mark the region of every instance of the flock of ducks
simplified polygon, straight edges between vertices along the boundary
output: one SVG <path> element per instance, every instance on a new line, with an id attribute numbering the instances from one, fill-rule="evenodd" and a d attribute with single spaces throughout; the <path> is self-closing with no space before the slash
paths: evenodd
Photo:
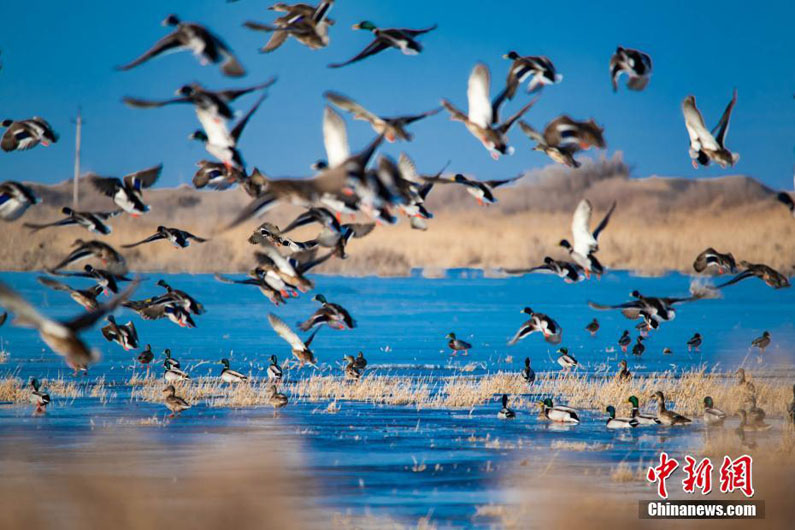
<path id="1" fill-rule="evenodd" d="M 445 177 L 445 168 L 424 176 L 405 152 L 396 161 L 383 154 L 373 166 L 369 163 L 382 142 L 413 141 L 410 125 L 445 111 L 453 121 L 461 122 L 495 160 L 515 152 L 507 136 L 516 123 L 538 150 L 557 163 L 575 168 L 580 165 L 574 155 L 591 148 L 606 148 L 604 130 L 593 119 L 579 120 L 563 114 L 537 130 L 521 118 L 538 102 L 541 91 L 564 80 L 549 57 L 524 55 L 512 50 L 503 57 L 511 62 L 504 84 L 493 84 L 488 66 L 476 63 L 468 79 L 466 112 L 445 97 L 437 108 L 395 116 L 381 116 L 339 92 L 326 91 L 322 127 L 326 154 L 313 164 L 311 178 L 272 178 L 246 164 L 238 145 L 243 131 L 265 99 L 276 78 L 241 88 L 211 90 L 196 82 L 180 86 L 172 99 L 123 98 L 126 105 L 147 110 L 175 104 L 191 104 L 201 127 L 188 137 L 203 143 L 212 160 L 200 160 L 192 183 L 198 188 L 221 190 L 239 185 L 252 199 L 230 222 L 227 229 L 261 215 L 282 202 L 299 206 L 305 211 L 283 228 L 264 221 L 248 238 L 256 248 L 256 265 L 244 279 L 215 275 L 221 283 L 254 286 L 276 306 L 313 289 L 314 281 L 306 276 L 312 268 L 332 258 L 344 259 L 349 239 L 365 237 L 379 224 L 395 224 L 403 214 L 414 229 L 426 230 L 433 215 L 424 202 L 435 185 L 458 185 L 483 206 L 497 202 L 493 191 L 522 177 L 481 181 L 457 172 Z M 103 337 L 127 350 L 136 350 L 140 343 L 134 322 L 118 323 L 111 313 L 123 306 L 145 320 L 167 319 L 178 326 L 192 328 L 205 309 L 194 297 L 159 280 L 163 294 L 140 300 L 131 299 L 141 279 L 130 276 L 124 255 L 100 239 L 75 239 L 72 251 L 38 279 L 44 287 L 66 293 L 87 311 L 68 321 L 45 317 L 9 287 L 0 283 L 0 304 L 15 315 L 15 324 L 34 327 L 45 343 L 77 373 L 100 359 L 79 335 L 104 318 Z M 652 297 L 633 290 L 630 301 L 614 304 L 588 303 L 596 310 L 620 310 L 629 320 L 640 320 L 633 355 L 644 355 L 644 336 L 675 317 L 675 305 L 711 297 L 718 290 L 754 276 L 776 289 L 790 286 L 787 277 L 767 265 L 735 260 L 732 255 L 707 248 L 692 265 L 698 274 L 735 275 L 723 283 L 680 297 Z M 63 218 L 42 224 L 24 223 L 30 231 L 77 226 L 101 238 L 111 233 L 110 221 L 119 215 L 142 216 L 149 211 L 143 193 L 160 179 L 162 164 L 117 177 L 91 176 L 91 185 L 113 202 L 115 209 L 95 212 L 61 208 Z M 559 241 L 569 260 L 546 257 L 540 265 L 504 271 L 508 274 L 548 273 L 574 284 L 606 272 L 597 258 L 600 238 L 617 206 L 614 201 L 595 228 L 591 228 L 592 203 L 584 198 L 573 213 L 570 238 Z M 162 22 L 171 31 L 137 58 L 117 68 L 126 72 L 170 51 L 190 50 L 202 65 L 217 65 L 224 75 L 235 78 L 246 75 L 246 70 L 222 38 L 200 23 L 187 22 L 172 14 Z M 335 21 L 328 16 L 335 0 L 322 0 L 318 5 L 277 3 L 268 8 L 279 15 L 269 23 L 246 21 L 244 27 L 271 35 L 260 52 L 275 53 L 290 38 L 313 50 L 328 46 Z M 731 114 L 738 100 L 736 91 L 715 128 L 709 131 L 692 95 L 685 97 L 682 108 L 693 165 L 732 167 L 740 158 L 725 145 Z M 320 305 L 297 329 L 312 333 L 304 339 L 274 313 L 267 314 L 271 327 L 286 342 L 299 365 L 318 365 L 311 344 L 322 325 L 339 330 L 357 327 L 348 310 L 318 294 L 312 299 Z M 391 49 L 410 56 L 424 51 L 419 39 L 436 30 L 436 24 L 421 29 L 383 28 L 365 19 L 352 27 L 372 34 L 372 40 L 353 58 L 329 64 L 329 68 L 344 68 Z M 4 119 L 0 147 L 5 153 L 56 144 L 58 136 L 46 119 Z M 642 91 L 649 84 L 653 69 L 649 54 L 619 45 L 609 61 L 610 81 L 615 92 L 623 75 L 629 90 Z M 640 415 L 637 396 L 628 398 L 633 407 L 630 418 L 617 418 L 614 406 L 608 406 L 607 428 L 687 424 L 692 420 L 667 409 L 663 392 L 656 392 L 657 416 Z M 40 200 L 31 187 L 14 181 L 0 182 L 0 219 L 13 223 Z M 563 329 L 551 316 L 525 307 L 528 319 L 507 343 L 513 345 L 538 331 L 549 344 L 561 344 Z M 164 353 L 165 404 L 174 415 L 191 406 L 176 394 L 174 383 L 190 378 L 167 348 Z M 165 240 L 180 250 L 209 240 L 176 227 L 159 226 L 151 236 L 121 246 L 125 249 Z M 345 121 L 335 108 L 368 123 L 377 136 L 357 152 L 349 147 Z M 539 415 L 547 420 L 574 423 L 580 422 L 578 412 L 546 399 L 539 403 Z M 289 399 L 276 388 L 284 373 L 275 355 L 267 370 L 273 407 L 284 407 Z M 755 405 L 755 393 L 749 392 L 749 407 L 741 411 L 743 428 L 761 428 L 764 412 Z M 361 378 L 367 363 L 362 354 L 345 356 L 344 377 L 354 380 Z M 722 422 L 726 416 L 707 395 L 704 400 L 704 421 L 711 426 Z M 230 384 L 246 382 L 249 377 L 231 369 L 229 359 L 221 359 L 220 380 Z M 31 398 L 40 413 L 50 401 L 35 378 L 30 380 Z M 452 354 L 467 354 L 473 346 L 450 332 L 446 338 Z M 536 95 L 507 115 L 503 110 L 526 82 L 526 93 Z M 317 237 L 303 242 L 290 237 L 290 231 L 302 226 L 318 226 Z M 558 363 L 566 370 L 577 368 L 578 362 L 564 345 L 558 349 Z M 52 276 L 90 278 L 96 284 L 84 290 L 73 287 Z M 250 94 L 258 96 L 237 121 L 233 103 Z M 148 343 L 136 359 L 148 368 L 155 357 Z M 527 357 L 521 376 L 531 385 L 536 377 Z M 762 352 L 771 342 L 767 331 L 752 344 Z M 628 329 L 617 342 L 624 353 L 633 342 Z M 624 359 L 616 376 L 623 382 L 632 379 Z M 776 197 L 795 214 L 795 204 L 787 192 Z M 369 222 L 342 223 L 343 215 L 361 215 Z M 514 418 L 504 394 L 499 416 Z M 77 271 L 64 269 L 85 259 L 94 262 Z M 686 345 L 698 350 L 703 338 L 697 333 Z M 596 318 L 585 327 L 592 336 L 600 329 Z M 115 296 L 100 302 L 101 294 Z"/>

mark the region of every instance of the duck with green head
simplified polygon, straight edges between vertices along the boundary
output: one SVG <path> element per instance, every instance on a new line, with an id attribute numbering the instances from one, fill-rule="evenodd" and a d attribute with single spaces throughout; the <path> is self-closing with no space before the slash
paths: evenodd
<path id="1" fill-rule="evenodd" d="M 248 377 L 241 373 L 234 370 L 230 369 L 230 363 L 228 359 L 224 358 L 220 362 L 224 367 L 221 372 L 220 377 L 223 382 L 230 383 L 240 383 L 248 381 Z"/>
<path id="2" fill-rule="evenodd" d="M 617 418 L 615 409 L 611 404 L 605 408 L 609 416 L 606 422 L 606 428 L 611 429 L 634 428 L 638 426 L 640 422 L 635 418 Z"/>
<path id="3" fill-rule="evenodd" d="M 468 354 L 468 350 L 472 348 L 471 344 L 456 337 L 455 333 L 451 332 L 444 338 L 448 339 L 448 346 L 452 351 L 452 355 L 456 355 L 459 351 L 463 351 L 465 356 Z"/>
<path id="4" fill-rule="evenodd" d="M 633 395 L 628 398 L 628 402 L 632 404 L 632 411 L 630 417 L 637 420 L 640 426 L 659 425 L 661 422 L 657 417 L 648 415 L 641 414 L 639 410 L 639 399 Z"/>
<path id="5" fill-rule="evenodd" d="M 354 57 L 344 62 L 328 64 L 330 68 L 339 68 L 357 62 L 381 52 L 389 48 L 399 49 L 404 55 L 416 55 L 422 52 L 422 46 L 415 38 L 436 29 L 437 25 L 421 29 L 393 28 L 379 28 L 372 21 L 364 20 L 353 26 L 353 30 L 361 30 L 370 31 L 374 37 L 370 44 Z"/>
<path id="6" fill-rule="evenodd" d="M 704 408 L 703 417 L 704 423 L 708 426 L 722 426 L 727 415 L 724 411 L 715 407 L 712 397 L 706 396 L 703 401 Z"/>
<path id="7" fill-rule="evenodd" d="M 508 398 L 507 394 L 503 394 L 502 399 L 501 397 L 502 407 L 498 414 L 498 418 L 503 419 L 514 419 L 516 415 L 514 411 L 507 407 L 508 402 Z"/>
<path id="8" fill-rule="evenodd" d="M 329 302 L 323 294 L 317 294 L 311 299 L 321 304 L 321 307 L 316 310 L 308 319 L 298 326 L 303 331 L 308 331 L 314 327 L 325 324 L 337 330 L 352 329 L 356 327 L 356 322 L 345 308 L 338 304 Z"/>
<path id="9" fill-rule="evenodd" d="M 577 424 L 580 422 L 578 412 L 572 408 L 564 406 L 555 406 L 551 398 L 547 398 L 539 402 L 540 416 L 542 418 L 557 422 L 566 423 L 573 423 Z"/>
<path id="10" fill-rule="evenodd" d="M 276 355 L 270 355 L 270 364 L 267 370 L 267 376 L 270 381 L 278 382 L 282 380 L 283 375 L 283 371 L 279 364 L 278 359 Z"/>
<path id="11" fill-rule="evenodd" d="M 49 394 L 41 390 L 41 382 L 35 377 L 30 380 L 29 384 L 31 391 L 30 398 L 30 402 L 35 405 L 34 414 L 42 414 L 46 412 L 46 408 L 51 400 Z"/>

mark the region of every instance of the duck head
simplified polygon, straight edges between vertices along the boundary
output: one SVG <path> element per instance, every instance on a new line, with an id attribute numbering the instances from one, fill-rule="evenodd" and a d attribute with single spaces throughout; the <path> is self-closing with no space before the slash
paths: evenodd
<path id="1" fill-rule="evenodd" d="M 320 303 L 323 304 L 327 303 L 327 301 L 324 295 L 322 294 L 315 294 L 317 295 L 313 296 L 312 300 Z"/>
<path id="2" fill-rule="evenodd" d="M 553 406 L 553 402 L 551 398 L 545 398 L 543 401 L 544 406 L 550 408 L 554 407 Z"/>
<path id="3" fill-rule="evenodd" d="M 228 359 L 224 358 L 219 361 L 221 365 L 223 365 L 225 369 L 229 369 L 230 367 L 230 363 Z"/>
<path id="4" fill-rule="evenodd" d="M 276 355 L 271 355 L 270 357 L 270 361 L 272 365 L 278 365 L 278 359 Z"/>
<path id="5" fill-rule="evenodd" d="M 633 408 L 638 408 L 639 406 L 639 401 L 637 397 L 633 395 L 628 398 L 628 402 L 632 404 Z"/>
<path id="6" fill-rule="evenodd" d="M 503 59 L 515 60 L 520 58 L 520 55 L 515 51 L 509 51 L 508 53 L 503 55 Z"/>
<path id="7" fill-rule="evenodd" d="M 521 313 L 531 315 L 533 315 L 533 310 L 529 307 L 525 307 L 519 312 Z"/>
<path id="8" fill-rule="evenodd" d="M 169 14 L 162 22 L 161 24 L 164 26 L 176 26 L 180 24 L 180 20 L 177 16 L 173 14 Z"/>
<path id="9" fill-rule="evenodd" d="M 352 29 L 357 30 L 362 30 L 373 31 L 377 29 L 377 28 L 371 21 L 365 20 L 359 23 L 352 26 Z"/>
<path id="10" fill-rule="evenodd" d="M 447 339 L 455 340 L 456 338 L 456 337 L 455 333 L 451 332 L 444 337 Z"/>
<path id="11" fill-rule="evenodd" d="M 455 173 L 453 180 L 458 183 L 464 183 L 468 181 L 468 180 L 463 174 L 457 173 L 456 175 Z"/>
<path id="12" fill-rule="evenodd" d="M 67 215 L 73 215 L 71 214 L 75 211 L 71 208 L 66 206 L 61 209 L 62 214 Z"/>
<path id="13" fill-rule="evenodd" d="M 656 399 L 659 402 L 664 402 L 665 400 L 663 392 L 658 390 L 652 395 L 652 399 Z"/>
<path id="14" fill-rule="evenodd" d="M 199 130 L 195 130 L 197 131 L 192 132 L 188 137 L 189 140 L 193 140 L 200 141 L 204 143 L 208 142 L 208 138 L 207 134 L 203 131 Z"/>
<path id="15" fill-rule="evenodd" d="M 558 349 L 557 352 L 560 356 L 564 355 L 568 355 L 568 348 L 566 347 L 562 347 Z"/>
<path id="16" fill-rule="evenodd" d="M 503 394 L 502 398 L 501 399 L 503 408 L 507 408 L 508 398 L 507 394 Z"/>
<path id="17" fill-rule="evenodd" d="M 707 408 L 713 408 L 713 400 L 710 396 L 706 396 L 703 401 L 704 407 Z"/>
<path id="18" fill-rule="evenodd" d="M 610 405 L 606 407 L 606 410 L 608 414 L 611 419 L 614 419 L 616 414 L 615 408 L 611 405 Z"/>
<path id="19" fill-rule="evenodd" d="M 31 379 L 29 384 L 34 391 L 39 391 L 40 386 L 40 382 L 37 378 L 33 377 Z"/>
<path id="20" fill-rule="evenodd" d="M 191 96 L 196 93 L 196 85 L 192 84 L 183 85 L 176 90 L 176 95 L 181 96 L 187 97 Z"/>
<path id="21" fill-rule="evenodd" d="M 627 367 L 627 361 L 625 360 L 621 360 L 619 364 L 619 365 L 622 369 L 626 369 Z"/>
<path id="22" fill-rule="evenodd" d="M 168 395 L 168 396 L 172 396 L 175 394 L 176 390 L 174 386 L 172 385 L 168 385 L 163 389 L 162 393 Z"/>
<path id="23" fill-rule="evenodd" d="M 563 239 L 559 242 L 559 246 L 560 246 L 570 251 L 572 250 L 572 246 L 568 240 L 564 239 Z"/>
<path id="24" fill-rule="evenodd" d="M 528 357 L 526 357 L 525 361 L 525 365 L 528 369 L 530 366 L 530 358 Z"/>

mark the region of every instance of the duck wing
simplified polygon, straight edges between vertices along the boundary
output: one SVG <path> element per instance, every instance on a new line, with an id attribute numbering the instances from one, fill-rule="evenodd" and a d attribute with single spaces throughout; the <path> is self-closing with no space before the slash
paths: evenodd
<path id="1" fill-rule="evenodd" d="M 251 117 L 256 111 L 261 104 L 267 96 L 266 94 L 262 94 L 252 106 L 245 116 L 237 123 L 231 132 L 231 136 L 236 143 L 238 141 L 241 134 L 247 123 Z"/>
<path id="2" fill-rule="evenodd" d="M 347 131 L 345 123 L 341 116 L 329 106 L 324 107 L 323 126 L 323 139 L 329 168 L 338 166 L 350 157 L 350 150 L 347 135 Z"/>
<path id="3" fill-rule="evenodd" d="M 531 139 L 536 142 L 540 145 L 546 145 L 546 141 L 543 135 L 537 131 L 526 122 L 520 119 L 519 124 L 520 129 Z"/>
<path id="4" fill-rule="evenodd" d="M 144 188 L 149 188 L 156 182 L 159 177 L 162 170 L 162 163 L 127 175 L 123 177 L 124 184 L 129 189 L 139 191 Z"/>
<path id="5" fill-rule="evenodd" d="M 499 128 L 498 128 L 501 133 L 506 134 L 512 127 L 515 122 L 535 104 L 538 99 L 537 96 L 520 109 L 514 114 L 500 124 Z"/>
<path id="6" fill-rule="evenodd" d="M 119 188 L 123 187 L 123 183 L 120 179 L 113 177 L 107 177 L 91 176 L 90 181 L 96 190 L 105 195 L 111 197 L 115 195 Z"/>
<path id="7" fill-rule="evenodd" d="M 590 229 L 590 224 L 592 212 L 592 206 L 589 200 L 582 198 L 575 211 L 572 220 L 571 228 L 573 236 L 573 250 L 583 256 L 587 256 L 598 247 L 596 239 Z"/>
<path id="8" fill-rule="evenodd" d="M 686 128 L 688 132 L 692 149 L 698 151 L 704 148 L 711 150 L 718 150 L 720 147 L 710 132 L 706 127 L 702 115 L 696 106 L 695 96 L 689 95 L 683 100 L 682 107 Z"/>
<path id="9" fill-rule="evenodd" d="M 134 108 L 157 108 L 172 104 L 183 103 L 193 103 L 192 99 L 187 97 L 182 97 L 163 100 L 149 100 L 130 97 L 125 97 L 121 100 L 127 105 Z"/>
<path id="10" fill-rule="evenodd" d="M 242 96 L 258 90 L 267 88 L 273 85 L 278 80 L 275 76 L 262 83 L 248 87 L 239 89 L 229 89 L 216 92 L 216 95 L 225 102 L 231 102 Z"/>
<path id="11" fill-rule="evenodd" d="M 135 67 L 164 52 L 178 49 L 184 47 L 184 45 L 178 29 L 163 37 L 159 40 L 148 50 L 140 56 L 127 64 L 117 67 L 117 69 L 126 71 Z"/>
<path id="12" fill-rule="evenodd" d="M 376 37 L 372 42 L 359 53 L 351 59 L 340 63 L 332 63 L 327 66 L 330 68 L 339 68 L 356 62 L 381 52 L 389 47 L 389 44 Z"/>
<path id="13" fill-rule="evenodd" d="M 69 321 L 64 322 L 62 324 L 74 332 L 76 332 L 91 326 L 106 315 L 114 310 L 121 304 L 128 299 L 138 286 L 140 280 L 136 279 L 124 291 L 107 302 L 98 306 L 95 310 L 85 313 Z"/>
<path id="14" fill-rule="evenodd" d="M 510 183 L 514 182 L 524 177 L 526 175 L 523 173 L 515 177 L 507 179 L 496 180 L 492 180 L 484 181 L 486 185 L 492 188 L 496 188 L 504 185 Z"/>
<path id="15" fill-rule="evenodd" d="M 366 120 L 372 124 L 379 120 L 379 117 L 374 114 L 355 101 L 341 94 L 331 91 L 326 91 L 323 95 L 329 101 L 340 108 L 353 114 L 354 118 Z"/>
<path id="16" fill-rule="evenodd" d="M 483 63 L 478 63 L 473 69 L 468 80 L 467 96 L 468 100 L 468 120 L 473 123 L 483 128 L 488 128 L 492 124 L 495 114 L 490 101 L 489 96 L 490 74 L 488 69 Z"/>
<path id="17" fill-rule="evenodd" d="M 728 104 L 720 120 L 716 126 L 711 132 L 711 133 L 715 138 L 718 144 L 723 148 L 725 148 L 725 138 L 728 132 L 730 117 L 737 100 L 737 91 L 735 87 L 732 99 Z"/>
<path id="18" fill-rule="evenodd" d="M 617 203 L 615 200 L 606 214 L 594 231 L 593 236 L 594 240 L 598 240 L 600 234 L 606 227 L 612 214 L 616 207 Z"/>
<path id="19" fill-rule="evenodd" d="M 121 245 L 122 248 L 133 248 L 137 246 L 151 242 L 152 242 L 167 238 L 165 234 L 158 232 L 140 241 L 130 244 L 125 245 Z"/>
<path id="20" fill-rule="evenodd" d="M 396 30 L 406 35 L 413 38 L 419 35 L 427 33 L 437 29 L 438 25 L 434 24 L 428 28 L 417 29 L 400 28 Z"/>
<path id="21" fill-rule="evenodd" d="M 307 345 L 300 338 L 286 323 L 273 313 L 268 313 L 268 320 L 273 330 L 295 350 L 302 351 L 307 349 Z M 317 329 L 311 336 L 308 342 L 311 342 L 317 332 Z"/>

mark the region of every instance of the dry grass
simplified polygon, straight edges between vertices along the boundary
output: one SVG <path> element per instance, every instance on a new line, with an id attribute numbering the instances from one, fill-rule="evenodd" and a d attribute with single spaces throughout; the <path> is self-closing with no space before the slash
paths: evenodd
<path id="1" fill-rule="evenodd" d="M 395 275 L 406 274 L 413 268 L 425 268 L 429 277 L 439 276 L 444 269 L 455 267 L 491 268 L 524 266 L 539 263 L 545 255 L 565 257 L 557 242 L 568 235 L 571 214 L 580 198 L 587 197 L 594 203 L 596 217 L 602 214 L 615 198 L 620 205 L 600 241 L 600 258 L 608 267 L 658 273 L 667 270 L 689 271 L 696 255 L 708 246 L 734 253 L 736 257 L 790 271 L 795 261 L 795 228 L 784 207 L 776 203 L 770 190 L 753 179 L 738 176 L 697 180 L 653 177 L 641 179 L 628 179 L 629 170 L 618 153 L 613 159 L 589 161 L 576 171 L 554 166 L 530 173 L 518 186 L 498 190 L 499 204 L 480 208 L 464 190 L 454 186 L 436 186 L 427 202 L 435 215 L 427 232 L 412 231 L 405 221 L 394 227 L 379 227 L 374 236 L 351 241 L 347 260 L 332 260 L 317 270 L 326 273 Z M 150 235 L 158 224 L 174 225 L 177 218 L 179 226 L 201 236 L 213 237 L 211 242 L 178 251 L 165 241 L 123 252 L 134 270 L 185 272 L 243 271 L 253 266 L 253 247 L 245 241 L 258 220 L 223 234 L 215 233 L 249 200 L 243 191 L 203 192 L 183 187 L 146 191 L 145 198 L 153 210 L 139 220 L 125 215 L 110 221 L 115 231 L 104 240 L 115 246 L 136 241 Z M 54 264 L 74 238 L 90 236 L 81 228 L 48 229 L 32 235 L 18 221 L 0 235 L 0 268 L 18 270 L 40 269 Z M 60 207 L 71 202 L 71 183 L 48 187 L 35 186 L 45 203 L 30 210 L 22 220 L 33 223 L 58 219 Z M 81 185 L 81 208 L 108 210 L 114 206 L 108 198 L 97 195 L 84 181 Z M 282 226 L 298 212 L 294 207 L 280 207 L 267 214 L 268 220 Z M 317 228 L 307 227 L 295 232 L 297 240 L 315 237 Z"/>
<path id="2" fill-rule="evenodd" d="M 40 379 L 41 390 L 50 394 L 52 399 L 63 399 L 72 400 L 85 395 L 85 386 L 75 381 L 66 379 L 62 377 L 52 379 Z M 28 404 L 29 402 L 30 392 L 28 382 L 14 376 L 0 378 L 0 401 L 9 402 L 17 404 L 21 403 Z M 94 394 L 93 388 L 91 392 L 92 397 L 102 398 L 106 391 L 104 388 L 104 379 L 101 380 L 103 388 L 99 390 Z"/>

